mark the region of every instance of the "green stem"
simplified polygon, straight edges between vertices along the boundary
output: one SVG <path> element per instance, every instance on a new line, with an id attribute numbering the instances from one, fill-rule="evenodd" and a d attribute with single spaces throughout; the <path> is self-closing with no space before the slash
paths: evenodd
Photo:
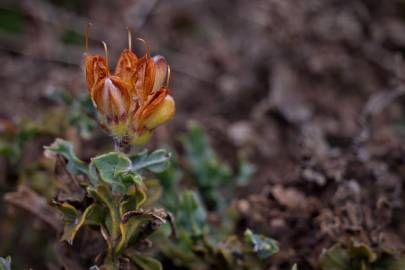
<path id="1" fill-rule="evenodd" d="M 116 211 L 112 211 L 110 212 L 112 225 L 112 230 L 111 234 L 112 238 L 112 242 L 113 240 L 114 242 L 118 239 L 119 235 L 119 231 L 120 231 L 119 227 L 120 221 L 120 217 L 118 216 Z"/>
<path id="2" fill-rule="evenodd" d="M 115 254 L 119 255 L 117 254 L 120 254 L 122 252 L 126 244 L 127 240 L 127 225 L 125 224 L 120 224 L 121 236 L 121 238 L 117 246 L 116 245 Z"/>

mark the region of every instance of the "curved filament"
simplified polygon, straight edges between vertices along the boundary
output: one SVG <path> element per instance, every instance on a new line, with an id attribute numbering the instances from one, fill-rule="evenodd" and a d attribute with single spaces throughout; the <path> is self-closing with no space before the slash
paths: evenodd
<path id="1" fill-rule="evenodd" d="M 108 50 L 106 42 L 102 41 L 103 47 L 104 47 L 105 55 L 106 65 L 108 68 Z"/>
<path id="2" fill-rule="evenodd" d="M 89 50 L 89 46 L 88 42 L 89 36 L 89 32 L 92 25 L 91 23 L 88 23 L 86 29 L 84 37 L 85 47 L 86 52 L 90 51 Z"/>
<path id="3" fill-rule="evenodd" d="M 143 43 L 146 49 L 146 55 L 148 59 L 150 56 L 150 49 L 147 44 L 145 40 L 141 38 L 136 38 Z"/>
<path id="4" fill-rule="evenodd" d="M 127 30 L 128 32 L 128 48 L 131 52 L 132 50 L 132 35 L 131 30 L 128 26 Z"/>
<path id="5" fill-rule="evenodd" d="M 167 67 L 167 73 L 166 80 L 165 84 L 168 89 L 169 87 L 169 86 L 171 75 L 171 69 L 169 64 Z"/>

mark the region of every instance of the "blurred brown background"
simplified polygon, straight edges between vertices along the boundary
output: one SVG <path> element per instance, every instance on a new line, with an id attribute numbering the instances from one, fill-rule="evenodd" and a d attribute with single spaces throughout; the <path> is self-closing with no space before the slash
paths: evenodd
<path id="1" fill-rule="evenodd" d="M 186 121 L 194 119 L 202 123 L 221 157 L 235 163 L 237 154 L 242 152 L 258 169 L 249 187 L 240 191 L 239 205 L 243 218 L 241 222 L 280 241 L 282 250 L 276 259 L 279 269 L 286 269 L 286 262 L 293 260 L 300 262 L 302 269 L 310 269 L 323 248 L 351 232 L 348 228 L 357 227 L 361 239 L 371 242 L 382 235 L 399 250 L 405 238 L 404 207 L 404 120 L 405 67 L 402 57 L 405 52 L 405 1 L 353 0 L 141 0 L 96 1 L 62 0 L 0 0 L 0 71 L 1 81 L 0 118 L 36 117 L 47 108 L 42 99 L 48 90 L 61 89 L 77 93 L 86 91 L 80 64 L 84 49 L 83 36 L 88 21 L 93 24 L 90 33 L 90 51 L 102 53 L 101 40 L 109 45 L 110 63 L 114 63 L 119 52 L 127 46 L 126 27 L 131 27 L 134 37 L 144 37 L 154 54 L 165 55 L 172 68 L 172 91 L 178 108 L 173 123 L 159 130 L 154 143 L 171 142 L 176 145 L 179 132 L 184 130 Z M 137 54 L 144 53 L 143 44 L 135 43 Z M 388 207 L 381 208 L 381 201 L 388 202 Z M 361 217 L 353 220 L 354 213 Z"/>

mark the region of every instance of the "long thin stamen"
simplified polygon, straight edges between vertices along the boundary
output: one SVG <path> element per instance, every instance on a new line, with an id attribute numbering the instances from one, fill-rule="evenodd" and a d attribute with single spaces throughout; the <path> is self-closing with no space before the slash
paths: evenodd
<path id="1" fill-rule="evenodd" d="M 84 38 L 85 40 L 85 49 L 87 53 L 89 50 L 88 41 L 89 37 L 88 39 L 90 29 L 92 25 L 91 23 L 88 23 L 86 29 Z"/>
<path id="2" fill-rule="evenodd" d="M 136 38 L 143 43 L 146 49 L 146 55 L 148 59 L 150 56 L 150 49 L 147 44 L 145 40 L 141 38 Z"/>
<path id="3" fill-rule="evenodd" d="M 170 80 L 171 74 L 171 69 L 169 64 L 167 67 L 167 70 L 166 83 L 165 82 L 166 87 L 169 87 Z"/>
<path id="4" fill-rule="evenodd" d="M 106 65 L 108 68 L 108 50 L 107 45 L 103 40 L 102 43 L 104 47 L 105 55 Z"/>
<path id="5" fill-rule="evenodd" d="M 132 35 L 131 30 L 128 26 L 127 31 L 128 29 L 128 48 L 131 52 L 132 50 Z"/>

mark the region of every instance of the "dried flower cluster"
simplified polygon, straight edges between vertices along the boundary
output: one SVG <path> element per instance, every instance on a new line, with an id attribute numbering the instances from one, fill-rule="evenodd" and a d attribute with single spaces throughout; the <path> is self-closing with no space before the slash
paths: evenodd
<path id="1" fill-rule="evenodd" d="M 142 144 L 147 142 L 156 127 L 170 121 L 175 112 L 175 102 L 171 95 L 168 86 L 170 75 L 170 68 L 163 56 L 157 56 L 151 57 L 148 47 L 144 56 L 140 58 L 135 55 L 131 49 L 131 35 L 128 30 L 129 42 L 128 48 L 123 50 L 116 65 L 114 73 L 111 73 L 108 66 L 107 45 L 103 42 L 106 54 L 105 57 L 98 55 L 93 55 L 86 53 L 84 60 L 86 81 L 89 92 L 94 105 L 97 109 L 100 126 L 109 134 L 115 138 L 120 144 Z M 145 43 L 141 38 L 140 40 Z"/>

